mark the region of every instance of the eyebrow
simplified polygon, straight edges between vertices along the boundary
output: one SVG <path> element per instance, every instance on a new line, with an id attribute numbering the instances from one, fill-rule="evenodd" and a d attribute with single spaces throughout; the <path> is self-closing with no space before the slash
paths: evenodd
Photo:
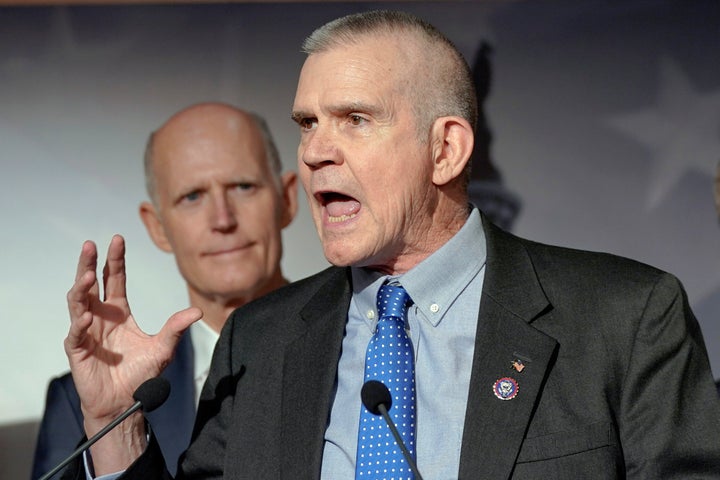
<path id="1" fill-rule="evenodd" d="M 329 111 L 336 113 L 341 112 L 339 113 L 346 114 L 352 112 L 363 112 L 375 115 L 379 111 L 377 105 L 373 105 L 368 103 L 359 101 L 354 101 L 356 102 L 351 102 L 338 104 L 330 107 Z"/>
<path id="2" fill-rule="evenodd" d="M 345 115 L 352 112 L 361 112 L 373 115 L 377 115 L 381 109 L 376 105 L 370 104 L 366 102 L 358 101 L 352 101 L 354 102 L 340 103 L 333 105 L 325 109 L 335 115 Z M 317 115 L 301 110 L 291 112 L 291 119 L 296 122 L 297 122 L 305 118 L 315 118 Z"/>
<path id="3" fill-rule="evenodd" d="M 307 118 L 312 115 L 310 115 L 301 111 L 293 111 L 290 116 L 291 120 L 297 123 L 299 123 L 302 119 Z"/>

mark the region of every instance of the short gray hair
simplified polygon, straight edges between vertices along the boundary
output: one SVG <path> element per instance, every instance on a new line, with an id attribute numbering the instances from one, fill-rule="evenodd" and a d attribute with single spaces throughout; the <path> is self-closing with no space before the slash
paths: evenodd
<path id="1" fill-rule="evenodd" d="M 280 155 L 266 120 L 259 114 L 252 112 L 247 112 L 260 131 L 263 142 L 266 159 L 272 178 L 274 185 L 279 193 L 282 189 L 282 182 L 281 178 L 282 166 Z M 154 140 L 156 132 L 154 131 L 149 135 L 146 145 L 143 158 L 146 190 L 149 197 L 152 202 L 157 205 L 156 192 L 156 180 L 153 168 L 153 156 Z"/>
<path id="2" fill-rule="evenodd" d="M 411 82 L 416 86 L 411 89 L 410 93 L 419 132 L 423 136 L 427 134 L 427 130 L 436 119 L 445 116 L 458 116 L 468 121 L 474 132 L 477 122 L 477 105 L 475 88 L 470 68 L 463 56 L 449 39 L 435 27 L 418 17 L 408 13 L 396 11 L 379 10 L 348 15 L 332 21 L 316 29 L 302 44 L 302 51 L 309 55 L 331 49 L 338 46 L 358 44 L 362 43 L 362 36 L 374 34 L 392 36 L 400 34 L 410 34 L 418 40 L 418 46 L 423 54 L 419 66 L 422 70 L 414 73 L 425 82 Z"/>

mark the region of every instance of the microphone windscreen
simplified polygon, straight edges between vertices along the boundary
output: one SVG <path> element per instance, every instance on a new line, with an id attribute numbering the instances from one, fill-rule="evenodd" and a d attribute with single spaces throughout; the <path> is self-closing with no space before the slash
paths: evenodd
<path id="1" fill-rule="evenodd" d="M 147 380 L 139 386 L 133 394 L 133 398 L 137 401 L 141 402 L 143 411 L 148 412 L 153 411 L 164 403 L 170 395 L 170 385 L 167 379 L 160 377 L 155 377 Z"/>
<path id="2" fill-rule="evenodd" d="M 392 404 L 392 399 L 388 388 L 381 382 L 374 380 L 370 380 L 365 382 L 361 390 L 361 398 L 364 405 L 370 412 L 376 415 L 380 415 L 379 405 L 384 404 L 387 410 L 389 410 Z"/>

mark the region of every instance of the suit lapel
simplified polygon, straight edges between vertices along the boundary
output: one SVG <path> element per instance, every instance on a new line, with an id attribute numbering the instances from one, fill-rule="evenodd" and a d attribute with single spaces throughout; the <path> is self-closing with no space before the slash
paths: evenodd
<path id="1" fill-rule="evenodd" d="M 551 309 L 526 250 L 519 240 L 484 221 L 488 254 L 479 318 L 460 461 L 460 478 L 485 478 L 502 479 L 510 477 L 548 369 L 554 358 L 557 341 L 532 327 L 529 322 Z M 503 400 L 495 395 L 493 386 L 497 380 L 508 377 L 517 383 L 517 394 L 513 399 Z M 521 360 L 526 367 L 520 372 L 513 367 L 514 360 Z"/>
<path id="2" fill-rule="evenodd" d="M 308 478 L 319 478 L 323 448 L 324 436 L 334 392 L 337 369 L 351 295 L 349 269 L 337 268 L 331 270 L 330 278 L 307 303 L 300 316 L 306 330 L 286 348 L 284 361 L 281 444 L 283 453 L 282 458 L 281 478 L 289 479 Z"/>

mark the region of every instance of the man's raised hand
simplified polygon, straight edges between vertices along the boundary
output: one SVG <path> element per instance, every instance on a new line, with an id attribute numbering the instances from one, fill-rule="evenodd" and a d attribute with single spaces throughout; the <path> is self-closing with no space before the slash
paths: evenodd
<path id="1" fill-rule="evenodd" d="M 185 329 L 203 315 L 198 308 L 190 308 L 173 314 L 156 335 L 148 335 L 139 328 L 131 313 L 126 293 L 125 245 L 121 235 L 115 235 L 110 242 L 103 274 L 102 299 L 97 274 L 97 248 L 93 242 L 87 240 L 82 246 L 74 284 L 67 295 L 71 324 L 64 344 L 83 411 L 86 433 L 91 436 L 133 403 L 132 394 L 139 385 L 149 378 L 159 375 L 172 358 L 175 349 Z M 121 447 L 110 439 L 92 449 L 98 475 L 98 461 L 105 464 L 104 459 L 111 460 L 108 471 L 126 467 L 135 458 L 122 458 L 126 451 L 114 460 L 113 450 Z M 132 435 L 136 440 L 144 437 L 144 428 L 141 417 L 137 415 L 134 420 Z M 102 459 L 97 458 L 96 449 L 106 447 L 111 450 L 103 450 Z M 127 442 L 122 440 L 116 435 L 116 442 Z"/>

